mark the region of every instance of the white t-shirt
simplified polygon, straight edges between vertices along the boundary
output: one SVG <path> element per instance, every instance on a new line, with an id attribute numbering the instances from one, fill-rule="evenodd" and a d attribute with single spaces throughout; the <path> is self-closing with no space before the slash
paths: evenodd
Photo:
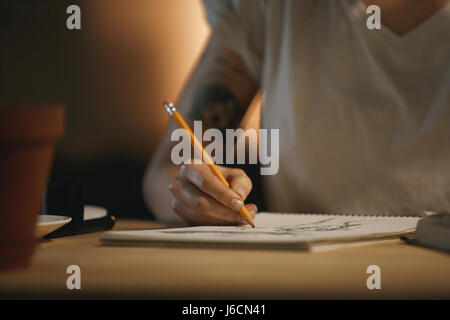
<path id="1" fill-rule="evenodd" d="M 366 6 L 359 0 L 322 1 L 274 0 L 246 0 L 229 1 L 204 0 L 208 21 L 223 43 L 241 55 L 253 77 L 260 83 L 264 94 L 261 128 L 279 128 L 280 169 L 277 175 L 263 177 L 265 196 L 269 211 L 322 212 L 405 215 L 418 214 L 425 210 L 450 210 L 450 3 L 404 36 L 398 36 L 384 26 L 379 30 L 369 30 L 366 26 Z"/>

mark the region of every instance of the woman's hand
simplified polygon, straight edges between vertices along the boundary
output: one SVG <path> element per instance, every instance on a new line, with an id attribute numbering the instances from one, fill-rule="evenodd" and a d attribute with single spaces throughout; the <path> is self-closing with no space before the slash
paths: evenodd
<path id="1" fill-rule="evenodd" d="M 215 176 L 209 167 L 205 164 L 185 164 L 181 166 L 178 176 L 170 183 L 169 188 L 173 196 L 172 203 L 172 210 L 190 225 L 238 225 L 246 222 L 241 218 L 239 212 L 252 188 L 252 183 L 250 179 L 243 170 L 218 166 L 218 168 L 229 183 L 230 187 L 225 186 L 219 178 Z M 246 207 L 254 219 L 257 210 L 256 204 L 247 204 Z"/>
<path id="2" fill-rule="evenodd" d="M 172 131 L 178 127 L 172 120 L 164 136 L 154 154 L 143 183 L 144 199 L 157 219 L 168 225 L 178 225 L 181 217 L 191 225 L 208 224 L 220 225 L 241 223 L 240 216 L 235 208 L 242 206 L 242 202 L 251 190 L 251 182 L 242 170 L 224 168 L 220 169 L 228 179 L 233 190 L 225 187 L 206 165 L 186 165 L 181 169 L 172 162 L 171 154 L 175 142 L 171 140 Z M 177 109 L 187 121 L 202 120 L 203 130 L 214 128 L 221 130 L 228 128 L 237 128 L 259 88 L 259 84 L 249 72 L 243 58 L 233 50 L 222 44 L 221 38 L 213 32 L 203 53 L 197 65 L 189 78 L 177 103 Z M 256 212 L 256 206 L 248 205 L 249 212 Z M 168 192 L 166 188 L 170 183 L 172 193 Z"/>

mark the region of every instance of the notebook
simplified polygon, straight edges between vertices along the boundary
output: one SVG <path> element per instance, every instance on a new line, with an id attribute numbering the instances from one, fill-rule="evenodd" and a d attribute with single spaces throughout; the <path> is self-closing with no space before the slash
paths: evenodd
<path id="1" fill-rule="evenodd" d="M 436 213 L 428 216 L 420 220 L 418 224 L 414 239 L 410 239 L 409 242 L 415 244 L 427 247 L 445 251 L 450 252 L 450 213 Z"/>
<path id="2" fill-rule="evenodd" d="M 319 251 L 346 246 L 362 245 L 376 241 L 383 241 L 395 239 L 402 235 L 408 235 L 413 233 L 420 217 L 367 216 L 355 215 L 302 214 L 259 213 L 255 219 L 256 229 L 249 226 L 204 226 L 180 228 L 122 231 L 111 231 L 104 233 L 101 239 L 102 243 L 108 245 L 128 245 L 194 247 L 218 247 L 241 248 L 276 249 L 304 250 Z"/>

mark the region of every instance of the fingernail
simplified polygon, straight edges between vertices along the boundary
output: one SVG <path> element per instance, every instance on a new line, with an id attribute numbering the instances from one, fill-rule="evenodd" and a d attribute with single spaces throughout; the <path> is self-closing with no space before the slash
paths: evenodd
<path id="1" fill-rule="evenodd" d="M 245 199 L 246 193 L 246 189 L 243 187 L 241 186 L 237 188 L 236 192 L 240 195 L 242 199 Z"/>
<path id="2" fill-rule="evenodd" d="M 244 204 L 241 200 L 234 198 L 231 202 L 231 207 L 236 211 L 240 211 L 240 210 Z"/>

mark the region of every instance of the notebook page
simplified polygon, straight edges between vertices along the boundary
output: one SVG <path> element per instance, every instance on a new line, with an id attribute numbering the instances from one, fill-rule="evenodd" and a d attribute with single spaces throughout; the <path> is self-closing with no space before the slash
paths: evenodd
<path id="1" fill-rule="evenodd" d="M 179 242 L 192 243 L 233 243 L 276 244 L 305 243 L 325 241 L 341 241 L 375 239 L 402 234 L 414 230 L 419 218 L 415 217 L 356 216 L 342 215 L 293 214 L 260 213 L 256 217 L 255 222 L 256 228 L 254 229 L 249 226 L 228 227 L 208 226 L 151 230 L 127 231 L 112 231 L 104 234 L 101 240 L 114 241 L 112 240 L 135 241 Z"/>

